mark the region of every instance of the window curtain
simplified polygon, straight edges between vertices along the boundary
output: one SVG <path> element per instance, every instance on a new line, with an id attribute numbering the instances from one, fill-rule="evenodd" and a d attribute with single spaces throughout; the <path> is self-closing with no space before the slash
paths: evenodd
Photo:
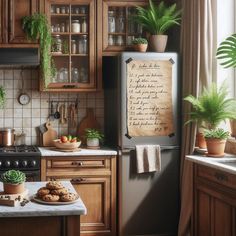
<path id="1" fill-rule="evenodd" d="M 184 97 L 190 94 L 197 96 L 204 86 L 208 86 L 213 80 L 212 75 L 212 71 L 214 59 L 213 50 L 213 5 L 215 0 L 181 0 L 182 13 L 181 34 L 181 47 L 182 69 L 183 89 L 182 93 Z M 194 149 L 196 130 L 196 124 L 189 124 L 187 125 L 183 125 L 182 134 L 181 159 L 180 176 L 181 208 L 178 232 L 178 236 L 182 236 L 191 235 L 191 224 L 193 205 L 193 167 L 191 162 L 185 160 L 185 156 L 192 153 Z M 183 123 L 185 123 L 189 118 L 189 113 L 192 107 L 188 103 L 183 101 L 182 105 Z"/>

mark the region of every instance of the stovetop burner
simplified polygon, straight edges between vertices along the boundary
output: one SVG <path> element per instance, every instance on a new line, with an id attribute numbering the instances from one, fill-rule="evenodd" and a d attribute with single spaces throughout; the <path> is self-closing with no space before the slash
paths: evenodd
<path id="1" fill-rule="evenodd" d="M 27 145 L 22 145 L 18 146 L 14 146 L 4 147 L 0 147 L 0 156 L 17 156 L 21 155 L 30 156 L 40 156 L 40 152 L 37 146 Z"/>

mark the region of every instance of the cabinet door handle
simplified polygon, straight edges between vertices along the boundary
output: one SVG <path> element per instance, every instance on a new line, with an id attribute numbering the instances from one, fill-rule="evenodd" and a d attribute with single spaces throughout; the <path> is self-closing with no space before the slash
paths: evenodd
<path id="1" fill-rule="evenodd" d="M 73 184 L 74 183 L 80 183 L 86 180 L 85 178 L 73 178 L 73 180 L 72 178 L 70 182 Z"/>
<path id="2" fill-rule="evenodd" d="M 75 165 L 78 166 L 76 165 L 81 166 L 83 165 L 83 162 L 74 161 L 70 164 L 73 165 Z"/>
<path id="3" fill-rule="evenodd" d="M 228 181 L 228 177 L 224 174 L 216 172 L 214 175 L 217 180 L 222 181 Z"/>

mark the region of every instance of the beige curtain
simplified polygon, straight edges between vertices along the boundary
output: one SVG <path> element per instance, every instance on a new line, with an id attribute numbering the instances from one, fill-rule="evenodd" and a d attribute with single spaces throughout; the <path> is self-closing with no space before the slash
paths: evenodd
<path id="1" fill-rule="evenodd" d="M 197 96 L 204 86 L 208 86 L 212 80 L 212 72 L 213 54 L 212 50 L 213 46 L 212 19 L 212 3 L 216 0 L 181 0 L 182 7 L 183 11 L 182 15 L 181 32 L 181 48 L 182 66 L 183 88 L 183 97 L 190 94 Z M 193 205 L 193 185 L 192 187 L 193 171 L 192 164 L 185 160 L 185 155 L 190 154 L 193 152 L 195 140 L 196 128 L 194 124 L 183 126 L 182 135 L 181 162 L 181 173 L 180 177 L 181 195 L 181 209 L 178 234 L 180 236 L 191 235 L 191 221 Z M 189 118 L 188 114 L 190 111 L 190 105 L 183 101 L 183 119 L 184 123 Z"/>

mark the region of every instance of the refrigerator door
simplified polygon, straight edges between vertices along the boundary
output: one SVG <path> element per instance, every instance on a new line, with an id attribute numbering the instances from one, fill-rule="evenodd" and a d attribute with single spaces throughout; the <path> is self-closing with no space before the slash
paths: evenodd
<path id="1" fill-rule="evenodd" d="M 119 130 L 120 134 L 118 135 L 119 139 L 119 146 L 122 148 L 128 148 L 138 144 L 149 144 L 172 145 L 180 145 L 180 125 L 179 110 L 180 100 L 180 83 L 178 73 L 178 62 L 176 53 L 145 53 L 125 52 L 127 53 L 122 53 L 119 59 L 118 64 L 120 75 L 118 78 L 119 82 L 120 100 L 120 121 L 119 119 L 120 126 Z M 128 138 L 126 134 L 127 134 L 127 92 L 126 94 L 127 88 L 126 61 L 131 58 L 134 60 L 168 60 L 173 59 L 174 63 L 172 67 L 172 98 L 173 116 L 175 135 L 171 137 L 167 136 L 140 137 L 136 137 Z"/>
<path id="2" fill-rule="evenodd" d="M 120 150 L 120 155 L 118 159 L 119 163 L 119 231 L 119 235 L 125 236 L 142 235 L 177 235 L 179 212 L 179 151 L 178 147 L 173 147 L 169 146 L 165 148 L 162 147 L 161 156 L 161 169 L 160 173 L 156 172 L 137 174 L 136 169 L 135 149 Z"/>

